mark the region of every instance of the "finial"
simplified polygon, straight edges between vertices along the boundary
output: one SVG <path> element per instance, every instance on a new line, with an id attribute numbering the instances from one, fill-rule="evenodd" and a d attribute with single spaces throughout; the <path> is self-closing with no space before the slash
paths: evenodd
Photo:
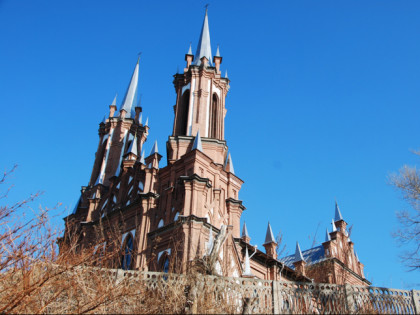
<path id="1" fill-rule="evenodd" d="M 304 261 L 305 261 L 302 254 L 298 241 L 297 243 L 296 241 L 295 261 L 295 262 Z"/>
<path id="2" fill-rule="evenodd" d="M 209 4 L 206 4 L 205 7 L 206 11 L 206 15 L 207 15 L 208 9 Z"/>
<path id="3" fill-rule="evenodd" d="M 116 102 L 118 94 L 117 92 L 116 94 L 111 105 L 112 106 L 116 106 Z"/>
<path id="4" fill-rule="evenodd" d="M 246 276 L 252 276 L 250 265 L 250 259 L 248 249 L 246 246 L 245 253 L 244 270 L 243 275 Z"/>
<path id="5" fill-rule="evenodd" d="M 137 62 L 138 64 L 142 53 L 142 52 L 139 52 L 138 54 L 138 58 Z"/>
<path id="6" fill-rule="evenodd" d="M 226 69 L 225 74 L 225 78 L 228 79 L 228 71 Z"/>
<path id="7" fill-rule="evenodd" d="M 192 46 L 191 48 L 192 42 L 190 42 L 189 49 L 187 54 L 190 55 L 192 55 Z"/>
<path id="8" fill-rule="evenodd" d="M 268 221 L 267 233 L 266 231 L 266 236 L 264 244 L 265 246 L 265 244 L 276 243 L 272 230 L 270 223 Z"/>
<path id="9" fill-rule="evenodd" d="M 145 126 L 148 126 L 148 118 L 149 120 L 148 116 L 145 123 Z"/>
<path id="10" fill-rule="evenodd" d="M 335 225 L 334 220 L 332 220 L 332 224 L 333 232 L 336 232 L 337 230 L 336 226 Z"/>
<path id="11" fill-rule="evenodd" d="M 325 242 L 331 241 L 331 239 L 330 235 L 328 231 L 328 229 L 326 229 L 326 233 Z"/>
<path id="12" fill-rule="evenodd" d="M 154 146 L 152 148 L 150 155 L 155 154 L 153 153 L 158 153 L 158 147 L 157 140 L 155 140 Z"/>
<path id="13" fill-rule="evenodd" d="M 249 237 L 248 231 L 247 230 L 246 223 L 244 222 L 242 230 L 242 234 L 241 237 Z"/>
<path id="14" fill-rule="evenodd" d="M 138 120 L 139 124 L 142 124 L 142 114 L 141 112 Z"/>
<path id="15" fill-rule="evenodd" d="M 220 57 L 219 44 L 217 45 L 217 49 L 215 57 Z"/>
<path id="16" fill-rule="evenodd" d="M 340 209 L 339 209 L 337 201 L 335 199 L 335 222 L 343 220 L 343 218 L 341 214 Z"/>
<path id="17" fill-rule="evenodd" d="M 231 155 L 230 153 L 229 153 L 227 158 L 225 162 L 224 169 L 224 170 L 233 174 L 235 174 L 232 160 Z M 229 169 L 228 167 L 229 165 Z"/>
<path id="18" fill-rule="evenodd" d="M 146 164 L 145 161 L 145 151 L 143 150 L 140 161 L 141 164 L 145 165 Z"/>
<path id="19" fill-rule="evenodd" d="M 202 144 L 200 135 L 200 131 L 198 129 L 197 134 L 194 140 L 194 142 L 192 148 L 192 150 L 196 149 L 202 152 L 203 152 Z"/>

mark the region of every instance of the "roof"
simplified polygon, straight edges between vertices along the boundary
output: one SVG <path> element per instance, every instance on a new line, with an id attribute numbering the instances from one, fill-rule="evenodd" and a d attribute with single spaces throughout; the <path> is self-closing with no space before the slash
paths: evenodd
<path id="1" fill-rule="evenodd" d="M 318 263 L 326 259 L 324 249 L 322 245 L 315 247 L 301 252 L 306 263 L 309 265 L 313 264 Z M 293 264 L 295 261 L 295 254 L 291 254 L 293 255 L 290 255 L 280 259 L 280 261 L 284 263 L 287 266 L 293 269 L 294 269 L 294 265 Z"/>

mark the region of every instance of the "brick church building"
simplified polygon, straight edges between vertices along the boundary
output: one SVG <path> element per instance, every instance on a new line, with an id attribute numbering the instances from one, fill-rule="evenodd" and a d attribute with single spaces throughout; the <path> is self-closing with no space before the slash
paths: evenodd
<path id="1" fill-rule="evenodd" d="M 256 277 L 261 279 L 310 281 L 370 285 L 363 275 L 363 265 L 358 259 L 347 231 L 347 225 L 336 203 L 332 232 L 326 231 L 325 243 L 302 252 L 298 243 L 295 254 L 287 257 L 277 257 L 277 244 L 269 223 L 264 244 L 265 251 L 261 251 L 250 244 L 250 238 L 245 223 L 241 231 L 240 220 L 245 207 L 238 196 L 243 182 L 235 172 L 225 136 L 226 96 L 231 85 L 227 73 L 222 75 L 220 68 L 223 59 L 218 49 L 213 57 L 211 47 L 207 9 L 197 47 L 194 55 L 191 48 L 185 56 L 186 65 L 182 72 L 174 75 L 176 98 L 172 133 L 166 143 L 167 166 L 160 168 L 163 151 L 159 151 L 157 141 L 147 157 L 143 148 L 149 134 L 148 120 L 143 121 L 141 107 L 137 99 L 140 61 L 136 63 L 124 98 L 118 107 L 116 97 L 109 107 L 109 114 L 99 125 L 99 141 L 89 185 L 82 187 L 80 198 L 72 214 L 65 218 L 66 228 L 65 234 L 60 243 L 61 249 L 71 238 L 76 240 L 79 250 L 94 248 L 94 252 L 105 249 L 111 241 L 117 239 L 120 247 L 120 257 L 114 262 L 119 268 L 149 271 L 166 271 L 187 272 L 195 262 L 210 254 L 220 231 L 225 228 L 227 236 L 218 254 L 216 269 L 218 274 L 231 277 Z M 173 110 L 168 105 L 167 116 Z"/>

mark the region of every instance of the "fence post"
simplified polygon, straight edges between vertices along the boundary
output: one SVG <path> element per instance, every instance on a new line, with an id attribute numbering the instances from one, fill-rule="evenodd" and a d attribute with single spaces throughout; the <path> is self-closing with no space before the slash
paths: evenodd
<path id="1" fill-rule="evenodd" d="M 420 291 L 418 290 L 411 290 L 412 294 L 413 303 L 415 314 L 420 314 L 420 301 L 419 303 L 420 295 Z"/>
<path id="2" fill-rule="evenodd" d="M 352 286 L 348 284 L 345 284 L 344 286 L 345 300 L 347 311 L 350 314 L 356 313 L 355 312 L 353 293 Z"/>
<path id="3" fill-rule="evenodd" d="M 277 281 L 273 280 L 272 285 L 272 293 L 273 309 L 273 313 L 276 314 L 280 314 L 279 299 L 279 284 Z"/>

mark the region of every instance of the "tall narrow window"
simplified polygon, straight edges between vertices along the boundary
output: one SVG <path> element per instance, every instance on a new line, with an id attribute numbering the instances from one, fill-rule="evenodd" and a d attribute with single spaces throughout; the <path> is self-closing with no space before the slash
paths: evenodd
<path id="1" fill-rule="evenodd" d="M 176 128 L 176 135 L 187 135 L 188 121 L 189 104 L 190 98 L 190 90 L 186 90 L 181 97 L 181 98 L 178 110 L 178 120 Z"/>
<path id="2" fill-rule="evenodd" d="M 217 111 L 218 103 L 218 98 L 216 93 L 214 93 L 212 97 L 211 108 L 210 112 L 209 131 L 209 137 L 212 138 L 216 138 L 217 136 L 217 115 L 218 109 Z"/>
<path id="3" fill-rule="evenodd" d="M 121 268 L 124 270 L 130 270 L 132 266 L 133 244 L 134 246 L 133 238 L 131 234 L 131 232 L 126 238 L 125 244 L 123 248 L 123 253 L 121 261 Z"/>

